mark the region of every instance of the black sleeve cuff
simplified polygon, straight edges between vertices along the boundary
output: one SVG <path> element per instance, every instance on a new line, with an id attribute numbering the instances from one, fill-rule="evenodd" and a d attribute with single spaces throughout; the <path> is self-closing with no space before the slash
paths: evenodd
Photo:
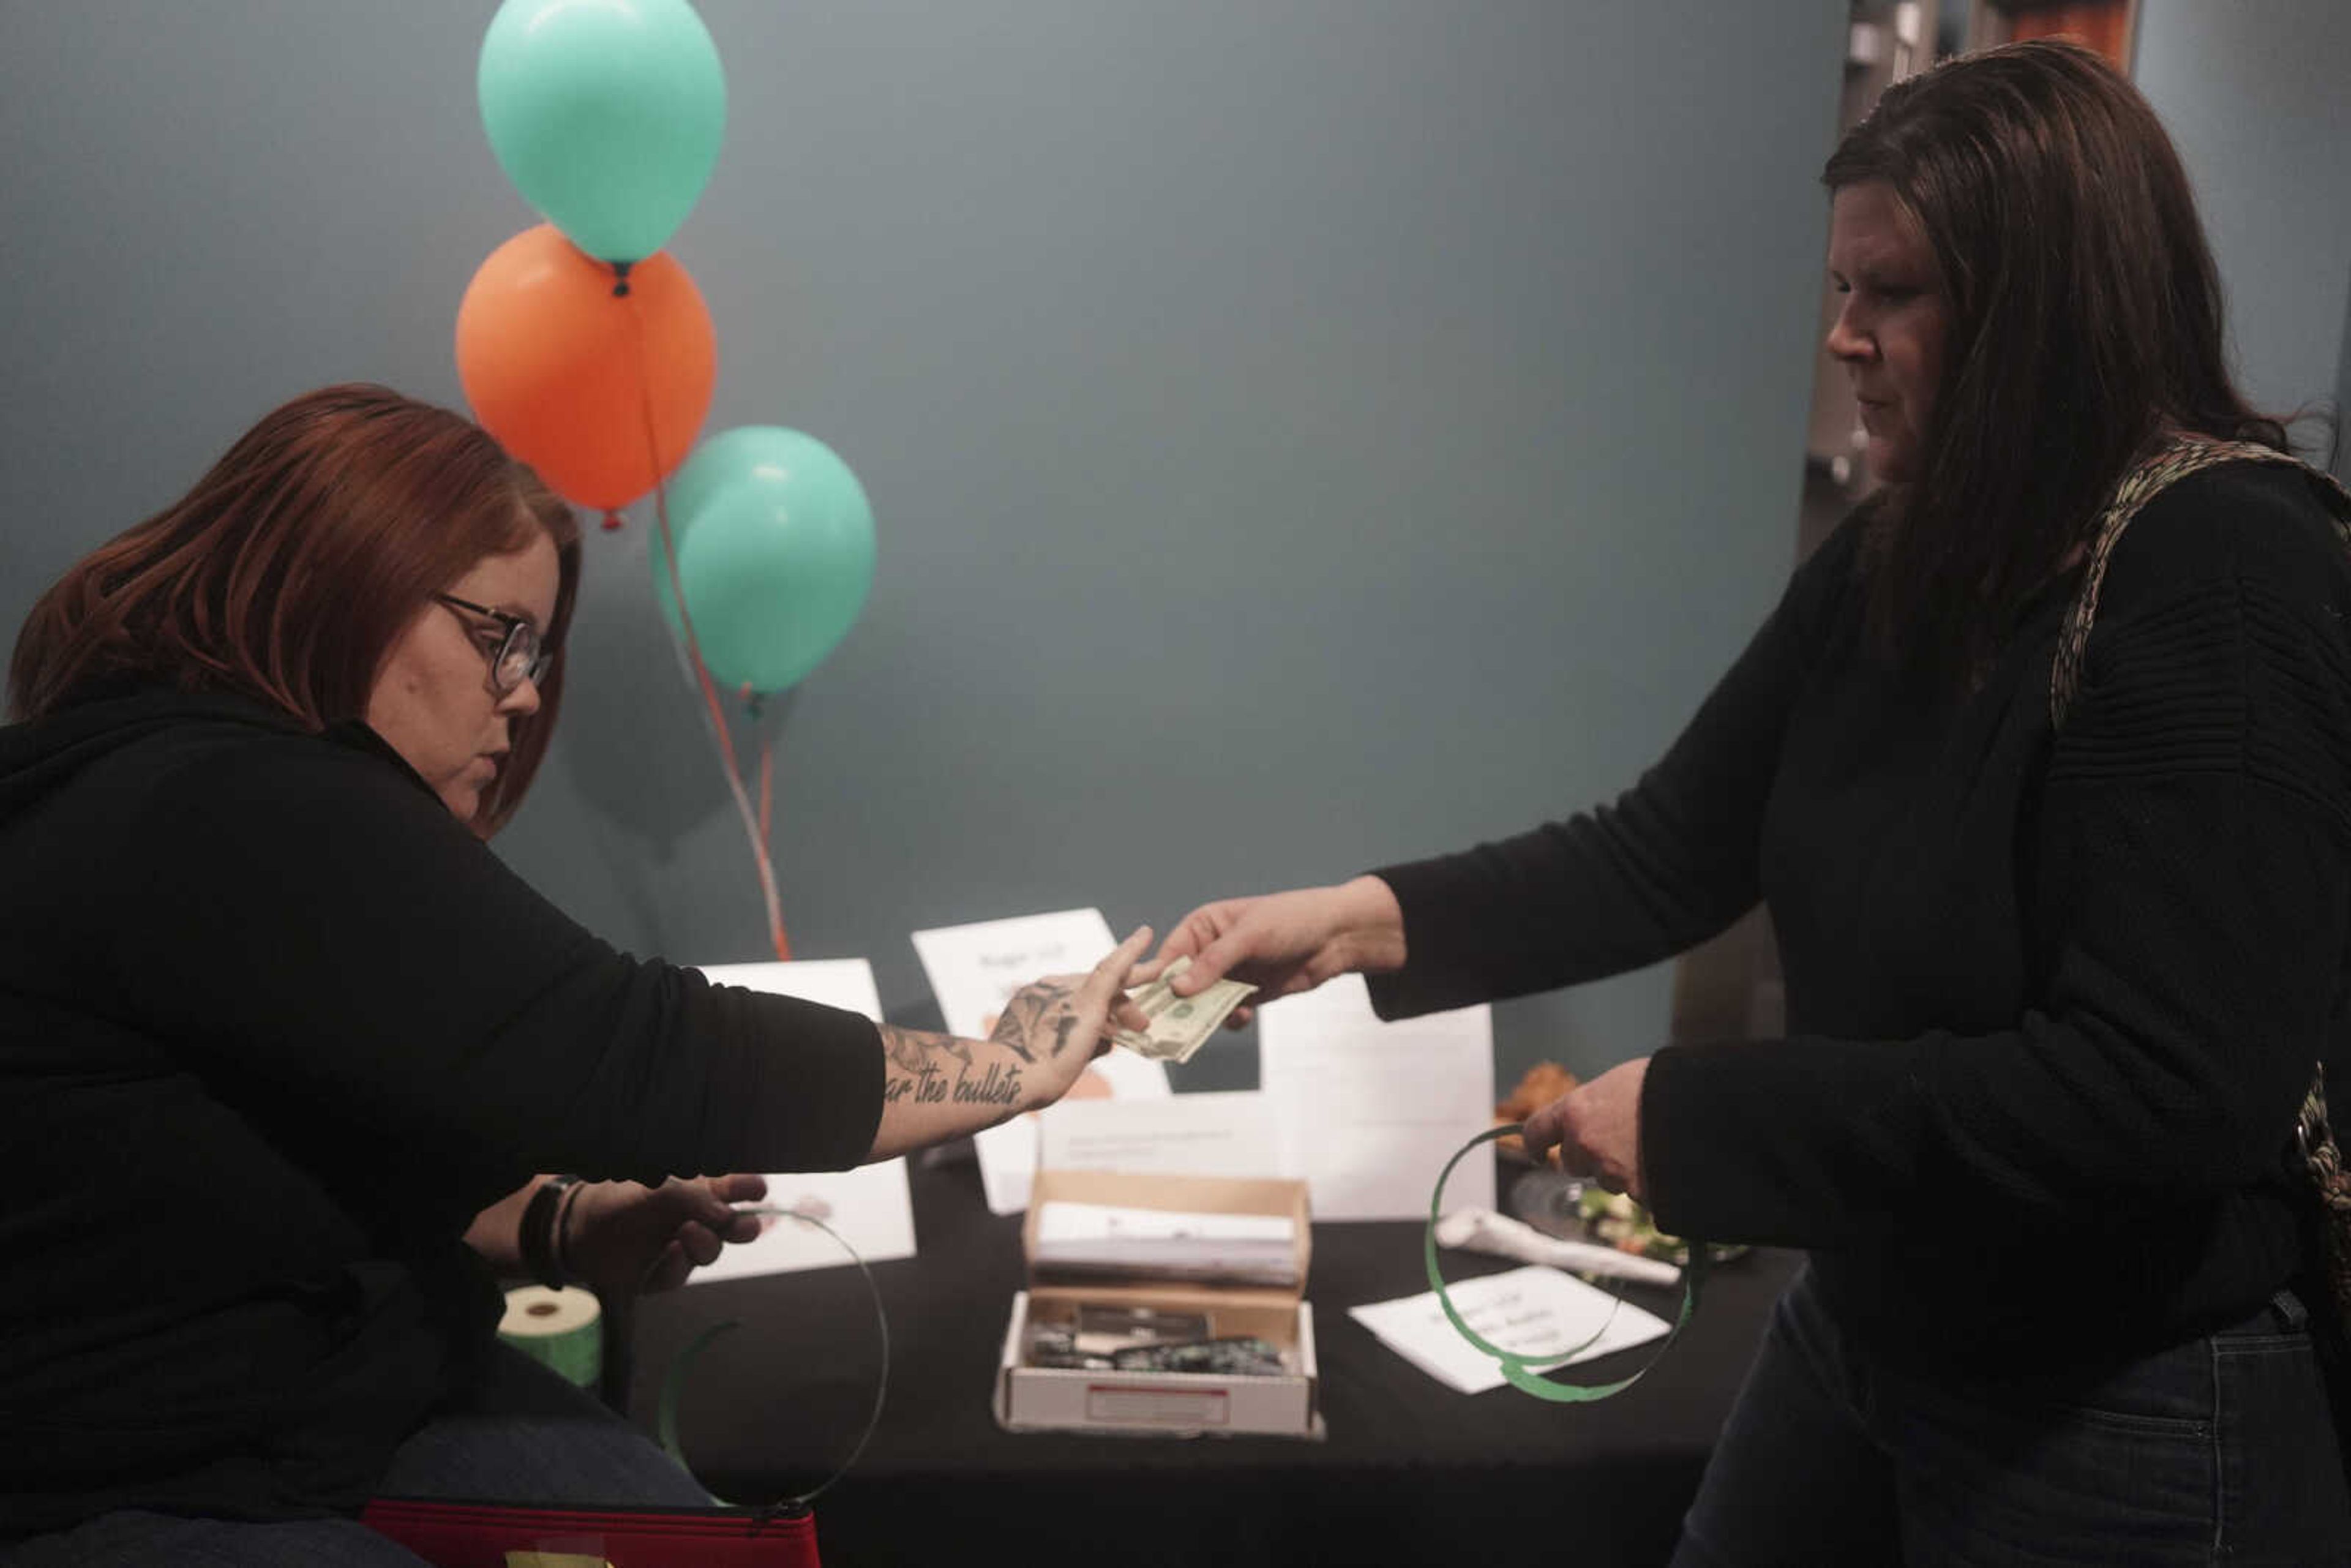
<path id="1" fill-rule="evenodd" d="M 1442 917 L 1452 881 L 1447 857 L 1439 857 L 1375 869 L 1371 873 L 1388 884 L 1402 912 L 1406 958 L 1404 968 L 1364 977 L 1374 1014 L 1385 1022 L 1447 1010 L 1495 999 L 1494 981 L 1482 972 L 1475 945 L 1460 941 L 1468 923 Z"/>

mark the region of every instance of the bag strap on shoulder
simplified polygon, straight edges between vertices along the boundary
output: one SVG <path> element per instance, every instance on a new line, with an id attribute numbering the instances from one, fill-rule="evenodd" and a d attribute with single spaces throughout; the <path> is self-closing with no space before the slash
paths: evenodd
<path id="1" fill-rule="evenodd" d="M 2254 444 L 2175 437 L 2129 471 L 2099 519 L 2082 582 L 2068 611 L 2051 672 L 2050 711 L 2053 729 L 2061 727 L 2080 684 L 2083 663 L 2103 580 L 2115 547 L 2137 514 L 2167 486 L 2189 476 L 2222 464 L 2245 461 L 2289 465 L 2301 470 L 2327 494 L 2339 539 L 2351 550 L 2351 494 L 2331 476 L 2274 449 Z M 2314 1077 L 2296 1117 L 2291 1153 L 2322 1205 L 2329 1292 L 2339 1322 L 2351 1322 L 2351 1173 L 2329 1124 L 2324 1061 L 2314 1063 Z"/>
<path id="2" fill-rule="evenodd" d="M 2170 485 L 2197 472 L 2232 462 L 2256 462 L 2291 465 L 2334 493 L 2337 533 L 2351 549 L 2351 494 L 2331 476 L 2279 450 L 2248 442 L 2217 442 L 2177 436 L 2135 467 L 2124 478 L 2098 521 L 2083 581 L 2070 607 L 2060 637 L 2052 673 L 2050 707 L 2053 727 L 2060 727 L 2079 687 L 2085 650 L 2105 576 L 2116 544 L 2141 509 Z"/>

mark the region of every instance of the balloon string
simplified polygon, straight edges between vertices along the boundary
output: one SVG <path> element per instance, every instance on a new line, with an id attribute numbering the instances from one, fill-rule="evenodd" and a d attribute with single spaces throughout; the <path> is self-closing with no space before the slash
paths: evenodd
<path id="1" fill-rule="evenodd" d="M 654 494 L 657 531 L 690 660 L 703 694 L 729 789 L 751 844 L 773 948 L 778 960 L 789 962 L 791 955 L 768 845 L 765 803 L 767 789 L 763 778 L 762 808 L 756 815 L 738 767 L 735 745 L 717 687 L 702 656 L 683 587 L 666 503 L 666 486 L 662 471 L 639 301 L 632 293 L 625 297 L 637 355 L 644 430 L 655 478 Z"/>
<path id="2" fill-rule="evenodd" d="M 771 739 L 764 739 L 760 752 L 758 834 L 762 845 L 770 842 L 771 823 L 773 743 Z"/>

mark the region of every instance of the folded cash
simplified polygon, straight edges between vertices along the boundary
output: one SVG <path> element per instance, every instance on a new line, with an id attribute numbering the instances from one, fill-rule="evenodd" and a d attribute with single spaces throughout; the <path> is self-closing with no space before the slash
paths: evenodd
<path id="1" fill-rule="evenodd" d="M 1177 998 L 1169 983 L 1191 966 L 1189 956 L 1178 956 L 1155 980 L 1128 992 L 1128 997 L 1152 1019 L 1148 1033 L 1119 1029 L 1112 1033 L 1114 1042 L 1150 1059 L 1186 1063 L 1235 1009 L 1255 993 L 1257 988 L 1228 979 L 1218 979 L 1192 998 Z"/>

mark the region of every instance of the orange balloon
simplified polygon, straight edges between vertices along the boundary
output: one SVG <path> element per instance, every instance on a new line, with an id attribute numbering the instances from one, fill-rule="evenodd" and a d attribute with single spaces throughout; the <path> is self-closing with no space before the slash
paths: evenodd
<path id="1" fill-rule="evenodd" d="M 455 353 L 464 391 L 478 422 L 568 500 L 589 508 L 615 509 L 643 495 L 686 457 L 710 406 L 716 374 L 715 332 L 702 296 L 686 271 L 666 253 L 654 254 L 629 268 L 626 296 L 616 296 L 614 268 L 579 251 L 554 226 L 542 225 L 517 235 L 488 256 L 468 286 L 456 316 Z"/>

